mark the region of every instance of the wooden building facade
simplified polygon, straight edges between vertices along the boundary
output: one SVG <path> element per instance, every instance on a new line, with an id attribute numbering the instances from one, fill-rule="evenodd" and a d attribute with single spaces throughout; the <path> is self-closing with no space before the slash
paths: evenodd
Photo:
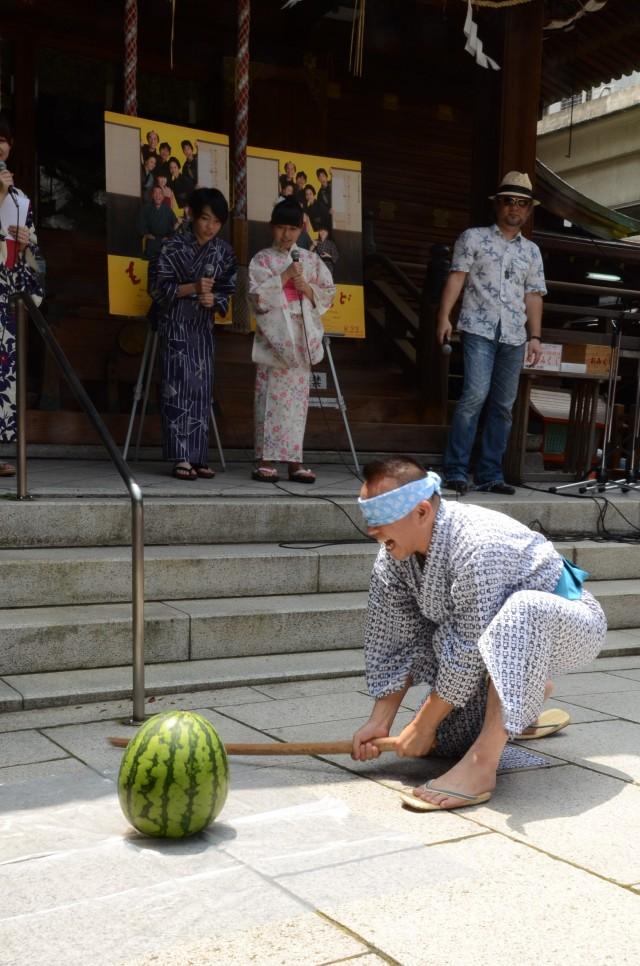
<path id="1" fill-rule="evenodd" d="M 544 33 L 550 16 L 579 9 L 574 0 L 526 0 L 473 7 L 485 51 L 501 65 L 500 72 L 482 68 L 465 49 L 466 2 L 459 0 L 367 0 L 363 76 L 354 78 L 348 67 L 353 3 L 305 0 L 285 11 L 280 0 L 252 0 L 249 143 L 361 160 L 368 244 L 398 267 L 415 289 L 401 294 L 404 305 L 418 314 L 422 285 L 433 244 L 450 244 L 463 228 L 486 221 L 491 213 L 487 198 L 504 170 L 535 170 L 537 122 L 541 103 L 564 95 L 576 83 L 591 82 L 631 66 L 635 56 L 631 26 L 640 37 L 636 0 L 609 0 L 604 10 L 577 21 L 573 32 Z M 124 0 L 106 0 L 98 6 L 67 0 L 4 0 L 0 34 L 0 105 L 14 117 L 16 140 L 10 163 L 18 184 L 32 197 L 47 271 L 46 317 L 118 442 L 124 439 L 145 328 L 107 313 L 103 111 L 123 111 Z M 234 0 L 178 0 L 173 4 L 138 0 L 138 115 L 229 134 L 233 140 L 236 112 L 234 90 L 238 3 Z M 363 342 L 333 342 L 358 448 L 429 450 L 440 446 L 445 428 L 419 395 L 425 367 L 437 368 L 432 349 L 414 354 L 413 372 L 392 355 L 378 329 L 380 288 L 367 288 L 369 336 Z M 93 435 L 34 337 L 30 342 L 29 442 L 89 443 Z M 220 331 L 216 353 L 216 400 L 224 445 L 242 448 L 251 445 L 252 372 L 249 336 Z M 311 413 L 308 445 L 335 448 L 318 413 Z M 160 424 L 153 412 L 146 423 L 145 442 L 158 443 Z"/>

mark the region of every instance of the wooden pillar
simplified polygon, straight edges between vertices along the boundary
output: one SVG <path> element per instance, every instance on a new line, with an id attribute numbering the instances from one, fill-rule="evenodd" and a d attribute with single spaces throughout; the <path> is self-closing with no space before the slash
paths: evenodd
<path id="1" fill-rule="evenodd" d="M 544 0 L 530 0 L 530 2 L 512 7 L 505 11 L 504 45 L 501 66 L 502 95 L 501 102 L 501 131 L 499 167 L 497 182 L 508 170 L 526 171 L 535 182 L 535 171 L 537 128 L 540 99 L 544 15 Z"/>
<path id="2" fill-rule="evenodd" d="M 36 112 L 36 53 L 33 38 L 25 36 L 17 36 L 15 40 L 14 55 L 15 94 L 14 101 L 14 130 L 15 144 L 11 154 L 9 168 L 13 171 L 15 184 L 29 196 L 35 213 L 37 209 L 36 187 L 37 183 Z"/>

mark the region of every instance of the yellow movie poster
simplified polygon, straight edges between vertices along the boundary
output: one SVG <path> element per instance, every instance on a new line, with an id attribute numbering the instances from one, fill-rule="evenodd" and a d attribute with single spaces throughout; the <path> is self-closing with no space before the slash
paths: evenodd
<path id="1" fill-rule="evenodd" d="M 322 317 L 325 330 L 330 335 L 358 338 L 365 338 L 362 244 L 361 162 L 269 149 L 249 147 L 247 165 L 247 195 L 250 256 L 271 244 L 270 219 L 274 204 L 286 197 L 292 196 L 300 203 L 305 220 L 298 245 L 316 252 L 332 274 L 336 285 L 336 296 L 333 307 Z"/>
<path id="2" fill-rule="evenodd" d="M 165 240 L 181 223 L 189 196 L 196 187 L 217 187 L 229 200 L 229 141 L 228 136 L 105 111 L 105 134 L 109 308 L 110 314 L 137 317 L 146 315 L 151 301 L 147 292 L 147 271 L 149 262 Z"/>

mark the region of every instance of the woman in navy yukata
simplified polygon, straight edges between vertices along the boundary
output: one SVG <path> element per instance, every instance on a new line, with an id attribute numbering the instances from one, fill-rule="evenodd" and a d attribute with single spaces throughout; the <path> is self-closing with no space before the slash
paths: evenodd
<path id="1" fill-rule="evenodd" d="M 161 402 L 163 457 L 174 462 L 172 473 L 178 480 L 211 479 L 216 474 L 208 465 L 208 433 L 213 384 L 214 337 L 214 314 L 225 315 L 236 281 L 236 260 L 232 247 L 218 236 L 228 217 L 228 205 L 221 191 L 211 188 L 199 188 L 188 198 L 192 221 L 165 243 L 151 274 L 150 292 L 158 308 L 158 324 L 162 361 Z"/>

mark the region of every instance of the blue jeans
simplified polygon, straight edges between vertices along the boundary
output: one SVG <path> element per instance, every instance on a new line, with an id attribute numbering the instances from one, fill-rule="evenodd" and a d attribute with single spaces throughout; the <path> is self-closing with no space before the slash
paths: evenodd
<path id="1" fill-rule="evenodd" d="M 500 328 L 492 340 L 469 333 L 463 333 L 464 382 L 462 394 L 455 411 L 444 456 L 444 475 L 447 480 L 467 480 L 470 457 L 480 416 L 486 401 L 486 412 L 479 457 L 475 467 L 474 480 L 479 487 L 503 481 L 502 462 L 511 427 L 512 411 L 516 398 L 526 343 L 515 346 L 499 342 Z"/>

